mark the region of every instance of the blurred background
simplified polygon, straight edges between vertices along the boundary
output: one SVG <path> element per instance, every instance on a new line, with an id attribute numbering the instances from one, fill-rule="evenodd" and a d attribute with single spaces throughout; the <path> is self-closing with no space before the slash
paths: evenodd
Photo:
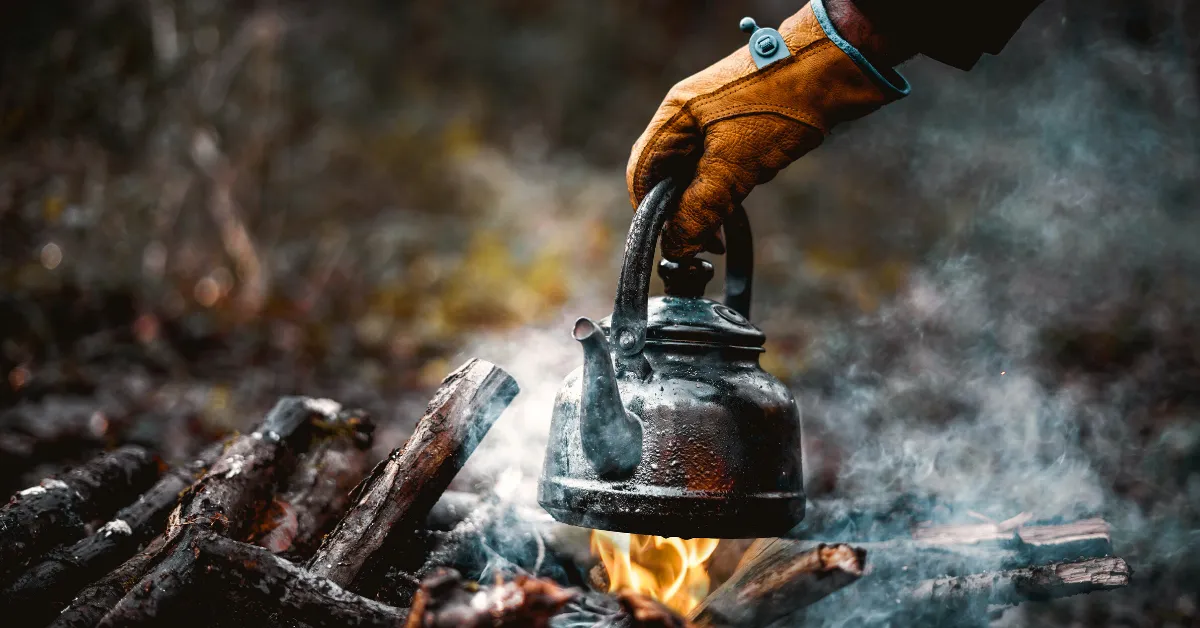
<path id="1" fill-rule="evenodd" d="M 323 395 L 366 408 L 379 420 L 378 454 L 402 443 L 440 379 L 469 355 L 492 360 L 515 375 L 524 390 L 457 482 L 532 504 L 553 392 L 581 357 L 566 331 L 576 316 L 608 313 L 631 211 L 622 174 L 630 146 L 669 87 L 747 42 L 736 23 L 744 14 L 773 25 L 798 9 L 798 1 L 568 0 L 381 1 L 43 0 L 0 7 L 0 376 L 0 455 L 22 481 L 53 471 L 14 434 L 67 434 L 53 444 L 59 464 L 115 441 L 142 440 L 179 459 L 213 437 L 252 425 L 280 393 Z M 920 58 L 902 66 L 913 95 L 843 129 L 746 201 L 756 238 L 755 319 L 769 337 L 763 365 L 789 382 L 804 406 L 807 488 L 816 497 L 879 498 L 919 494 L 1000 519 L 1028 511 L 1043 519 L 1103 516 L 1114 524 L 1114 545 L 1136 570 L 1129 590 L 1022 607 L 996 620 L 1010 625 L 1200 625 L 1196 583 L 1200 570 L 1200 289 L 1200 5 L 1182 0 L 1047 0 L 998 57 L 987 57 L 969 74 Z"/>

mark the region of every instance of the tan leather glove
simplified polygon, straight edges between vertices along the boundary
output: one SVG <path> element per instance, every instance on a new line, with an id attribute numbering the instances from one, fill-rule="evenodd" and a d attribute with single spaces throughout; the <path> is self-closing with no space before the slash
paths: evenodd
<path id="1" fill-rule="evenodd" d="M 722 60 L 672 87 L 633 149 L 627 168 L 627 184 L 634 207 L 662 177 L 673 176 L 678 181 L 691 181 L 680 198 L 680 208 L 664 228 L 663 251 L 668 258 L 679 259 L 695 255 L 716 232 L 722 219 L 757 185 L 771 180 L 780 170 L 817 146 L 836 124 L 861 117 L 908 93 L 908 83 L 892 69 L 876 70 L 857 50 L 837 34 L 820 0 L 814 0 L 778 27 L 792 55 L 758 70 L 746 46 Z"/>

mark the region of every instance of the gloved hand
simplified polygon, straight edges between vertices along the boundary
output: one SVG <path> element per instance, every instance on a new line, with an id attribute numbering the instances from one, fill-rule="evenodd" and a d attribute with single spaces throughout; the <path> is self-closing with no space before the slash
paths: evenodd
<path id="1" fill-rule="evenodd" d="M 678 181 L 691 181 L 681 195 L 678 212 L 665 225 L 662 245 L 665 257 L 679 259 L 697 254 L 714 235 L 722 220 L 755 186 L 771 180 L 780 170 L 820 144 L 833 126 L 863 116 L 908 93 L 908 83 L 888 66 L 878 70 L 836 31 L 824 7 L 838 0 L 814 0 L 778 27 L 792 55 L 758 70 L 745 45 L 714 65 L 674 85 L 633 148 L 627 168 L 627 184 L 634 207 L 662 177 L 671 176 Z"/>

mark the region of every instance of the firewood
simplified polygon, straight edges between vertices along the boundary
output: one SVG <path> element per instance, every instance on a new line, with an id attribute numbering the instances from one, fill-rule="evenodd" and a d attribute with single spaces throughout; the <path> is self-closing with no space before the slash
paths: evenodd
<path id="1" fill-rule="evenodd" d="M 145 551 L 121 566 L 125 577 L 114 583 L 108 578 L 82 591 L 53 625 L 58 627 L 95 625 L 106 613 L 121 617 L 136 616 L 144 610 L 139 605 L 153 605 L 156 601 L 138 597 L 138 591 L 155 590 L 165 599 L 170 599 L 172 587 L 181 587 L 187 576 L 188 560 L 174 554 L 199 532 L 207 530 L 223 535 L 245 538 L 269 502 L 279 481 L 288 474 L 291 457 L 289 443 L 297 441 L 305 442 L 303 429 L 314 415 L 334 416 L 339 408 L 332 402 L 301 397 L 285 397 L 280 400 L 254 432 L 237 437 L 205 474 L 185 492 L 169 518 L 162 549 L 147 556 Z"/>
<path id="2" fill-rule="evenodd" d="M 18 625 L 44 625 L 54 618 L 77 591 L 119 565 L 136 552 L 137 548 L 161 531 L 169 513 L 177 505 L 180 495 L 222 452 L 224 444 L 218 443 L 204 450 L 191 464 L 170 470 L 153 486 L 134 502 L 121 510 L 94 534 L 67 547 L 53 551 L 40 563 L 29 569 L 0 596 L 0 606 L 21 607 L 20 617 L 12 618 Z"/>
<path id="3" fill-rule="evenodd" d="M 699 625 L 741 626 L 762 625 L 808 606 L 856 581 L 862 576 L 865 563 L 865 551 L 845 544 L 811 546 L 801 542 L 782 539 L 761 539 L 751 546 L 738 569 L 728 580 L 705 598 L 689 615 Z"/>
<path id="4" fill-rule="evenodd" d="M 875 577 L 902 577 L 914 579 L 963 575 L 980 572 L 1023 567 L 1030 565 L 1106 556 L 1112 553 L 1108 523 L 1101 519 L 1090 519 L 1062 524 L 1028 524 L 1014 519 L 1010 524 L 982 524 L 920 527 L 913 531 L 913 538 L 859 544 L 872 555 L 872 572 Z"/>
<path id="5" fill-rule="evenodd" d="M 167 542 L 166 535 L 158 535 L 144 549 L 101 578 L 81 590 L 70 603 L 50 624 L 50 628 L 93 628 L 107 612 L 123 598 L 160 555 Z"/>
<path id="6" fill-rule="evenodd" d="M 409 612 L 349 592 L 324 578 L 317 576 L 261 547 L 235 541 L 206 529 L 177 536 L 166 560 L 173 568 L 158 571 L 152 586 L 139 586 L 129 593 L 136 603 L 125 604 L 108 613 L 98 625 L 104 627 L 161 625 L 165 622 L 182 622 L 193 625 L 208 623 L 208 615 L 227 618 L 230 613 L 210 604 L 215 599 L 229 601 L 262 616 L 273 615 L 274 623 L 301 623 L 312 628 L 333 627 L 397 627 L 403 624 Z"/>
<path id="7" fill-rule="evenodd" d="M 1046 600 L 1123 587 L 1129 584 L 1132 571 L 1123 559 L 1116 557 L 1105 557 L 1072 562 L 1058 563 L 956 577 L 926 580 L 914 589 L 909 602 L 923 603 L 967 603 L 991 605 L 1010 605 L 1032 600 Z"/>
<path id="8" fill-rule="evenodd" d="M 283 492 L 274 500 L 267 517 L 256 532 L 256 543 L 278 554 L 285 554 L 290 557 L 309 556 L 346 508 L 349 501 L 349 493 L 363 478 L 368 468 L 366 451 L 371 445 L 374 426 L 362 411 L 346 413 L 319 426 L 322 433 L 306 452 L 299 456 L 295 471 L 287 481 Z"/>
<path id="9" fill-rule="evenodd" d="M 473 359 L 446 377 L 408 441 L 377 466 L 356 492 L 356 502 L 328 536 L 308 564 L 309 570 L 342 586 L 362 590 L 355 582 L 367 573 L 379 574 L 378 561 L 391 547 L 402 545 L 406 536 L 423 522 L 438 499 L 486 433 L 519 391 L 515 380 L 501 369 L 485 361 Z"/>
<path id="10" fill-rule="evenodd" d="M 8 584 L 32 560 L 61 544 L 73 542 L 84 535 L 87 522 L 107 516 L 149 487 L 157 478 L 160 471 L 158 460 L 143 448 L 130 445 L 100 456 L 68 472 L 59 478 L 43 480 L 40 485 L 20 491 L 0 510 L 0 586 Z"/>
<path id="11" fill-rule="evenodd" d="M 552 581 L 523 576 L 488 586 L 466 581 L 454 570 L 445 570 L 424 580 L 411 608 L 405 628 L 425 628 L 544 627 L 561 608 L 579 594 L 576 590 L 562 588 Z"/>

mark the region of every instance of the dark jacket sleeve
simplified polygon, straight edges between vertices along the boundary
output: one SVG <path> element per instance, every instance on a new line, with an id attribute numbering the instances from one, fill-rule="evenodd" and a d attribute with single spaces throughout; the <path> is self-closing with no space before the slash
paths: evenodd
<path id="1" fill-rule="evenodd" d="M 1028 16 L 1041 4 L 1042 0 L 854 0 L 856 5 L 876 27 L 889 36 L 901 37 L 915 47 L 920 53 L 946 64 L 964 70 L 970 70 L 985 53 L 998 55 Z"/>

